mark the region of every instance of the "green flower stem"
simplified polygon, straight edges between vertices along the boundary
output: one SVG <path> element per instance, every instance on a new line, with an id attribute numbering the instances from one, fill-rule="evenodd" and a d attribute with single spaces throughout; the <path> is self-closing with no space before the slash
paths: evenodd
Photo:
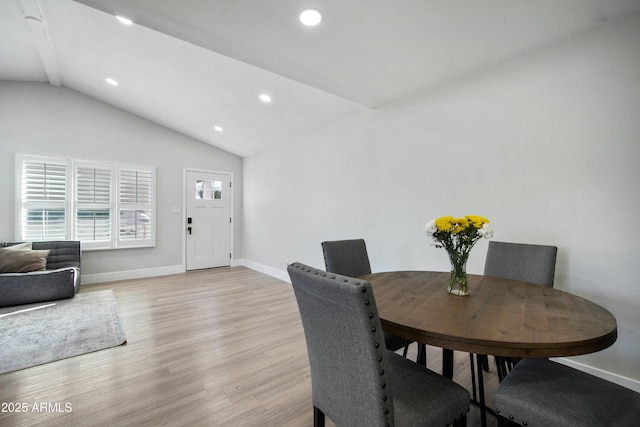
<path id="1" fill-rule="evenodd" d="M 451 265 L 451 274 L 448 288 L 448 292 L 457 295 L 468 295 L 469 291 L 466 273 L 466 263 L 468 258 L 469 252 L 461 254 L 455 253 L 449 253 Z"/>
<path id="2" fill-rule="evenodd" d="M 481 237 L 472 227 L 467 231 L 456 234 L 445 232 L 436 233 L 441 245 L 436 245 L 446 249 L 450 259 L 451 267 L 451 275 L 448 290 L 450 293 L 458 295 L 468 295 L 469 291 L 466 273 L 466 264 L 472 248 Z"/>

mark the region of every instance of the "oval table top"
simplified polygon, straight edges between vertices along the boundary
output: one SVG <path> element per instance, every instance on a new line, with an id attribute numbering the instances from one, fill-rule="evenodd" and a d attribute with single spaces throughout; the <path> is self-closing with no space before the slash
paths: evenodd
<path id="1" fill-rule="evenodd" d="M 455 296 L 446 292 L 450 272 L 399 271 L 371 274 L 359 277 L 372 285 L 382 325 L 385 331 L 404 338 L 448 349 L 495 356 L 540 358 L 579 355 L 595 352 L 611 346 L 617 340 L 617 325 L 615 317 L 606 309 L 588 300 L 563 291 L 539 285 L 488 276 L 468 275 L 470 296 Z"/>

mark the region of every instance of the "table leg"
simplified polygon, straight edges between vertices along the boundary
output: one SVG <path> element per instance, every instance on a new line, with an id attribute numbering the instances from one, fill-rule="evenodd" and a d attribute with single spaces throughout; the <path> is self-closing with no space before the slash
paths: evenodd
<path id="1" fill-rule="evenodd" d="M 476 376 L 473 374 L 474 370 L 477 372 L 478 387 L 479 397 L 480 401 L 478 403 L 481 415 L 481 427 L 487 427 L 486 414 L 486 410 L 484 388 L 483 370 L 482 367 L 483 363 L 482 359 L 482 355 L 476 355 L 476 364 L 477 369 L 474 369 L 473 353 L 470 357 L 472 374 L 474 396 L 471 402 L 475 402 L 475 380 Z M 442 365 L 442 376 L 452 379 L 453 375 L 454 357 L 454 351 L 452 350 L 443 348 Z"/>
<path id="2" fill-rule="evenodd" d="M 475 368 L 474 355 L 473 353 L 469 353 L 470 367 L 471 372 L 472 388 L 472 400 L 477 403 L 477 394 L 476 389 L 477 391 L 476 382 L 476 377 Z"/>
<path id="3" fill-rule="evenodd" d="M 453 376 L 454 356 L 454 351 L 449 349 L 443 348 L 442 365 L 442 375 L 452 380 Z"/>
<path id="4" fill-rule="evenodd" d="M 486 409 L 484 388 L 483 377 L 483 361 L 482 355 L 478 354 L 476 356 L 476 361 L 478 384 L 478 389 L 480 401 L 479 404 L 480 408 L 481 420 L 481 426 L 486 427 L 487 423 L 486 418 Z"/>
<path id="5" fill-rule="evenodd" d="M 418 349 L 417 358 L 416 362 L 421 365 L 426 367 L 427 366 L 426 355 L 426 345 L 422 343 L 418 343 Z"/>

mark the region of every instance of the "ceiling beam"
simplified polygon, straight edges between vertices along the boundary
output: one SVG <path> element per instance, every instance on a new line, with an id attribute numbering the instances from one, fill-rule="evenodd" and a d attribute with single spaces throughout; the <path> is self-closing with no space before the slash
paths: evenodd
<path id="1" fill-rule="evenodd" d="M 43 16 L 42 15 L 38 0 L 20 0 L 22 11 L 28 24 L 43 66 L 50 83 L 55 86 L 61 86 L 61 80 L 55 57 L 55 55 Z"/>

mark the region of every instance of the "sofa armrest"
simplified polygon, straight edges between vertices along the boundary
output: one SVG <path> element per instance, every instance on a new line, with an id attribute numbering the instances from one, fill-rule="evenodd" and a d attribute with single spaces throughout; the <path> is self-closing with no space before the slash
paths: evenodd
<path id="1" fill-rule="evenodd" d="M 71 298 L 76 294 L 79 288 L 79 272 L 78 268 L 72 267 L 66 267 L 53 270 L 36 271 L 27 273 L 4 273 L 0 274 L 0 307 L 25 304 L 44 301 L 48 301 L 60 299 Z"/>

